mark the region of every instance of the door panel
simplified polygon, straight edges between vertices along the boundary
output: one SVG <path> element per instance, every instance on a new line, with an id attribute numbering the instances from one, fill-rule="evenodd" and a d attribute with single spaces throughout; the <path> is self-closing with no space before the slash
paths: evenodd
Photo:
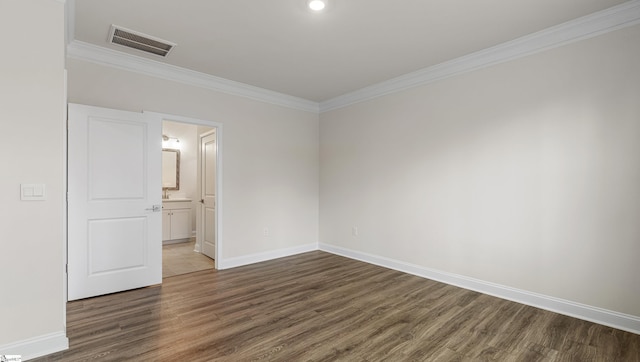
<path id="1" fill-rule="evenodd" d="M 201 209 L 203 242 L 202 243 L 202 253 L 213 259 L 216 257 L 216 196 L 216 180 L 217 152 L 216 135 L 214 131 L 213 133 L 201 136 L 201 147 L 202 193 L 201 198 L 202 202 Z"/>
<path id="2" fill-rule="evenodd" d="M 89 246 L 88 255 L 90 256 L 89 265 L 89 277 L 108 272 L 120 272 L 130 269 L 144 267 L 147 259 L 147 252 L 145 242 L 146 218 L 135 217 L 137 218 L 126 218 L 95 220 L 89 220 L 88 244 Z"/>
<path id="3" fill-rule="evenodd" d="M 69 104 L 68 167 L 68 226 L 68 300 L 74 300 L 161 283 L 162 278 L 161 171 L 161 122 L 142 114 L 80 105 Z"/>
<path id="4" fill-rule="evenodd" d="M 204 228 L 204 240 L 207 241 L 208 239 L 210 246 L 215 247 L 215 210 L 212 208 L 205 208 L 204 212 L 205 214 L 205 219 L 209 226 Z"/>
<path id="5" fill-rule="evenodd" d="M 162 213 L 162 239 L 163 241 L 172 239 L 171 238 L 171 220 L 170 211 L 165 209 Z"/>
<path id="6" fill-rule="evenodd" d="M 88 120 L 88 155 L 89 179 L 88 181 L 90 200 L 109 200 L 113 201 L 125 199 L 133 199 L 144 200 L 146 196 L 147 177 L 145 164 L 147 147 L 146 142 L 142 141 L 146 139 L 147 125 L 143 123 L 108 119 L 90 116 Z"/>

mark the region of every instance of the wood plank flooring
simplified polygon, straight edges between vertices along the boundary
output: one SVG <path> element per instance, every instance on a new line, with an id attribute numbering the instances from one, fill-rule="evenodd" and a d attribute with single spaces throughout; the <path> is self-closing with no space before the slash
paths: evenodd
<path id="1" fill-rule="evenodd" d="M 37 361 L 640 361 L 640 335 L 629 333 L 372 265 L 317 251 L 300 255 L 224 271 L 209 270 L 167 278 L 162 285 L 73 302 L 68 304 L 68 322 L 69 350 L 41 358 Z"/>

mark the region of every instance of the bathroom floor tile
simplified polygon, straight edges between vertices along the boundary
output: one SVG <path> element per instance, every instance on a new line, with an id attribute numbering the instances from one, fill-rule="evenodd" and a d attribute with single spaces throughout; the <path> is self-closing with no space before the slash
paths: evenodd
<path id="1" fill-rule="evenodd" d="M 195 241 L 181 243 L 164 245 L 163 248 L 163 278 L 205 270 L 214 268 L 214 260 L 207 257 L 200 253 L 194 251 L 195 245 Z"/>

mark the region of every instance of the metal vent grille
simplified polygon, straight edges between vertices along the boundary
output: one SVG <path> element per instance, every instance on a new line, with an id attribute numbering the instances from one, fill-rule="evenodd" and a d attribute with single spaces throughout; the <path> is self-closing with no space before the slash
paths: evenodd
<path id="1" fill-rule="evenodd" d="M 176 44 L 171 42 L 127 29 L 113 25 L 112 25 L 110 30 L 109 41 L 110 43 L 124 46 L 164 57 L 166 57 Z"/>

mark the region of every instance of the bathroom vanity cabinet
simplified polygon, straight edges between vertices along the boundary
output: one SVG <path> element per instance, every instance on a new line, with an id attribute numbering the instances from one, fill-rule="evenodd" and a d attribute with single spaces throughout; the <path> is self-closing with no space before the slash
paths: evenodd
<path id="1" fill-rule="evenodd" d="M 185 241 L 191 238 L 192 234 L 191 209 L 191 200 L 187 199 L 168 199 L 163 201 L 162 236 L 162 241 L 167 243 Z"/>

